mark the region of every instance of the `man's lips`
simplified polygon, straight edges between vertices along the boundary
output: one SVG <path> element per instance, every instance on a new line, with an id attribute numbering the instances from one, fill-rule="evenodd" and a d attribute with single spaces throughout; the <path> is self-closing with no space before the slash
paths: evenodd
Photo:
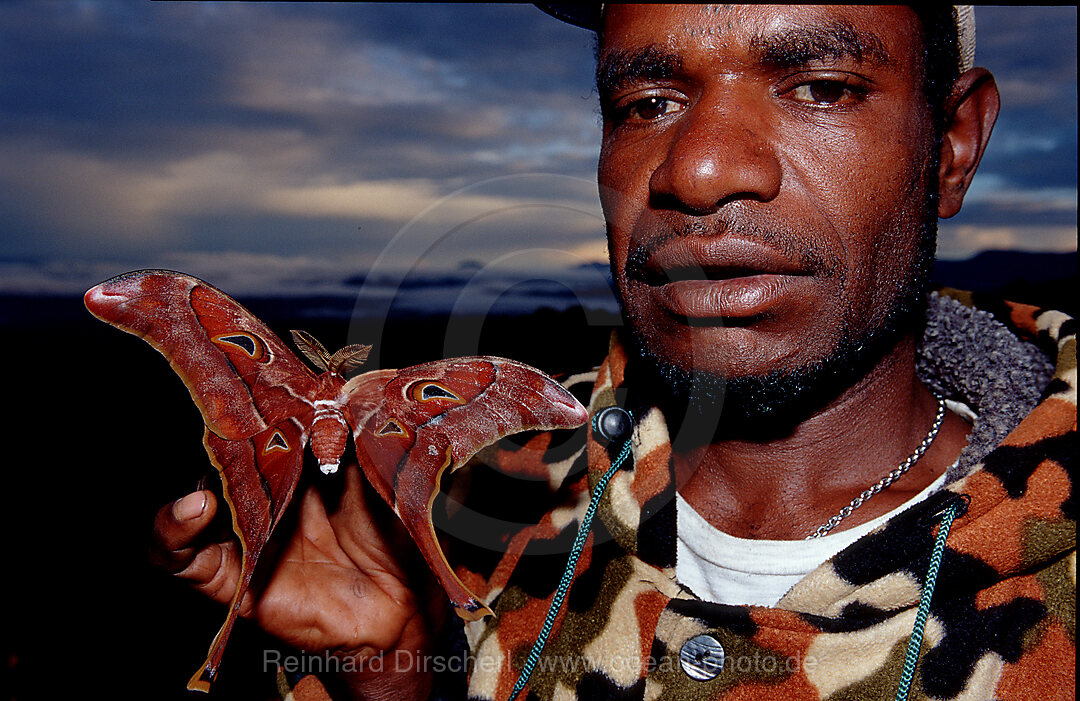
<path id="1" fill-rule="evenodd" d="M 809 272 L 802 269 L 799 264 L 770 247 L 748 240 L 730 237 L 686 236 L 668 241 L 649 254 L 642 268 L 649 284 L 662 284 L 672 281 L 695 279 L 720 280 L 764 274 L 783 275 L 805 275 Z"/>
<path id="2" fill-rule="evenodd" d="M 651 293 L 663 307 L 676 316 L 692 319 L 723 318 L 746 318 L 763 314 L 786 297 L 799 292 L 809 281 L 810 272 L 784 255 L 765 245 L 737 238 L 692 236 L 679 238 L 668 242 L 649 254 L 636 277 L 652 289 Z"/>
<path id="3" fill-rule="evenodd" d="M 799 289 L 804 287 L 806 278 L 786 275 L 763 274 L 720 280 L 685 280 L 669 283 L 654 289 L 654 294 L 659 303 L 674 316 L 697 320 L 748 319 L 766 314 L 784 299 L 798 293 Z"/>

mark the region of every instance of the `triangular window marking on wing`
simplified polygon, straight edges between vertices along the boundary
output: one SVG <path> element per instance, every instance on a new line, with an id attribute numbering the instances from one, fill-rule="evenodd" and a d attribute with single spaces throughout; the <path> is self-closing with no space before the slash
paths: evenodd
<path id="1" fill-rule="evenodd" d="M 286 452 L 290 450 L 290 446 L 284 436 L 279 430 L 275 430 L 268 441 L 262 453 L 266 454 L 277 451 L 282 451 Z"/>
<path id="2" fill-rule="evenodd" d="M 382 436 L 395 435 L 404 437 L 408 437 L 408 431 L 395 420 L 390 418 L 383 427 L 376 432 L 376 436 Z"/>
<path id="3" fill-rule="evenodd" d="M 254 360 L 262 360 L 266 354 L 266 347 L 260 338 L 249 333 L 236 331 L 217 335 L 212 338 L 213 342 L 219 345 L 225 345 L 240 349 L 245 355 Z"/>
<path id="4" fill-rule="evenodd" d="M 423 381 L 414 385 L 411 390 L 411 396 L 416 400 L 422 402 L 427 402 L 436 401 L 447 402 L 461 405 L 466 403 L 464 399 L 454 392 L 442 384 L 432 381 Z"/>

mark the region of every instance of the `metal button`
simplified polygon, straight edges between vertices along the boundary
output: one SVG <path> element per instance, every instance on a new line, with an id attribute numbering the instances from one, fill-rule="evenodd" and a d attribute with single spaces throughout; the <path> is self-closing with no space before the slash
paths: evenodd
<path id="1" fill-rule="evenodd" d="M 596 416 L 595 421 L 596 430 L 600 437 L 609 442 L 625 439 L 629 436 L 632 429 L 631 417 L 627 411 L 617 406 L 613 406 L 602 409 Z"/>
<path id="2" fill-rule="evenodd" d="M 710 635 L 702 634 L 687 641 L 680 650 L 680 661 L 683 669 L 688 676 L 699 681 L 707 681 L 716 677 L 723 668 L 725 661 L 725 655 L 723 647 L 719 641 Z"/>

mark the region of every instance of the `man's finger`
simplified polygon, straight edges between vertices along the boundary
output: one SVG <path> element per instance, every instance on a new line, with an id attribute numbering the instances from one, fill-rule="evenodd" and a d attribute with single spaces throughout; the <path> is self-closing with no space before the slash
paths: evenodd
<path id="1" fill-rule="evenodd" d="M 155 518 L 150 553 L 151 563 L 173 573 L 186 568 L 196 556 L 196 549 L 192 547 L 193 543 L 213 519 L 216 512 L 216 499 L 210 491 L 200 490 L 181 498 L 159 510 Z"/>

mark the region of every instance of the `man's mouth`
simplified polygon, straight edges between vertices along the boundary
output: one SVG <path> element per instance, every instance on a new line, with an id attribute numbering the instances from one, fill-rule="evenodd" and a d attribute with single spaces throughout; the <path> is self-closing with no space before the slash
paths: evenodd
<path id="1" fill-rule="evenodd" d="M 632 282 L 642 283 L 650 288 L 650 293 L 669 313 L 693 323 L 727 318 L 747 320 L 766 314 L 785 299 L 805 288 L 811 272 L 798 262 L 763 244 L 738 238 L 691 236 L 669 240 L 654 250 L 635 252 L 636 261 L 628 264 L 628 275 Z"/>
<path id="2" fill-rule="evenodd" d="M 654 286 L 660 286 L 676 282 L 705 280 L 710 281 L 721 281 L 764 274 L 777 274 L 755 268 L 740 266 L 689 265 L 668 268 L 646 269 L 642 279 L 645 283 Z"/>

